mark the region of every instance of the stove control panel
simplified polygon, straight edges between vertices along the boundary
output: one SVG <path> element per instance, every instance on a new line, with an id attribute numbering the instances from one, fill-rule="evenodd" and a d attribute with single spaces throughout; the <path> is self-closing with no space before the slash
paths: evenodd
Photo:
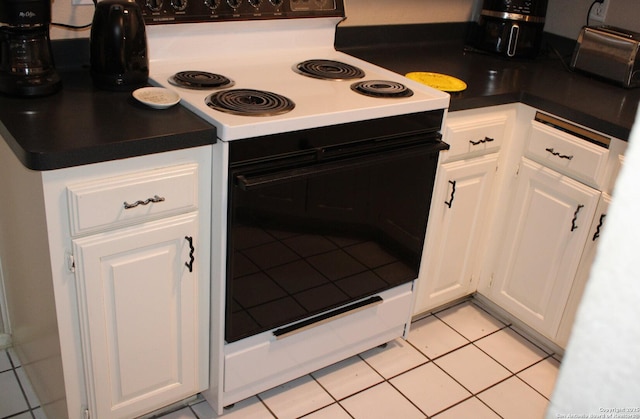
<path id="1" fill-rule="evenodd" d="M 146 25 L 159 24 L 208 22 L 215 21 L 231 21 L 323 17 L 345 17 L 343 0 L 135 0 L 142 9 L 144 20 Z"/>

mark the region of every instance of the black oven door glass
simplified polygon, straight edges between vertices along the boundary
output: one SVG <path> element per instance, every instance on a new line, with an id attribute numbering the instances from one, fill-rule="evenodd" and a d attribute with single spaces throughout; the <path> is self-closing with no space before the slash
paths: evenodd
<path id="1" fill-rule="evenodd" d="M 439 151 L 447 145 L 436 139 L 423 139 L 398 149 L 366 152 L 345 158 L 317 158 L 317 149 L 280 164 L 274 162 L 254 168 L 245 166 L 230 171 L 229 245 L 227 283 L 226 340 L 230 342 L 306 318 L 416 279 L 418 274 Z"/>

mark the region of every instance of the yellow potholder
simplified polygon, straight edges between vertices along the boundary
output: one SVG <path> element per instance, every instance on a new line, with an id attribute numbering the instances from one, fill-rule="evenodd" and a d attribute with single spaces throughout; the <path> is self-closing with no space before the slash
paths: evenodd
<path id="1" fill-rule="evenodd" d="M 467 84 L 463 81 L 455 77 L 443 74 L 430 72 L 411 72 L 404 75 L 410 79 L 416 81 L 445 92 L 459 92 L 464 90 L 467 88 Z"/>

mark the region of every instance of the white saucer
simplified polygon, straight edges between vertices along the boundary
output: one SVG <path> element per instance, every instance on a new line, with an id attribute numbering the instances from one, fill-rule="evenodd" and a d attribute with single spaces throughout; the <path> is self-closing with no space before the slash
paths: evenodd
<path id="1" fill-rule="evenodd" d="M 132 92 L 133 97 L 142 103 L 156 109 L 165 109 L 175 105 L 180 101 L 180 96 L 175 92 L 166 88 L 156 87 L 143 87 Z"/>

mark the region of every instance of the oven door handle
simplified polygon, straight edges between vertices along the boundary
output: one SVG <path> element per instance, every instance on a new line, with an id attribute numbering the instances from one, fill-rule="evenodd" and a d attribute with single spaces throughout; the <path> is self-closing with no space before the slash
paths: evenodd
<path id="1" fill-rule="evenodd" d="M 352 314 L 371 308 L 384 302 L 381 296 L 373 296 L 364 300 L 330 311 L 316 317 L 311 318 L 289 326 L 277 329 L 272 332 L 276 339 L 277 340 L 305 331 Z"/>
<path id="2" fill-rule="evenodd" d="M 433 141 L 425 142 L 405 148 L 393 150 L 387 150 L 380 152 L 367 154 L 362 156 L 339 159 L 329 162 L 316 162 L 298 167 L 280 168 L 276 172 L 247 175 L 241 173 L 235 174 L 235 181 L 237 186 L 241 189 L 247 191 L 263 187 L 267 187 L 282 183 L 340 171 L 359 168 L 393 160 L 425 154 L 432 154 L 449 148 L 449 144 L 439 141 Z"/>

